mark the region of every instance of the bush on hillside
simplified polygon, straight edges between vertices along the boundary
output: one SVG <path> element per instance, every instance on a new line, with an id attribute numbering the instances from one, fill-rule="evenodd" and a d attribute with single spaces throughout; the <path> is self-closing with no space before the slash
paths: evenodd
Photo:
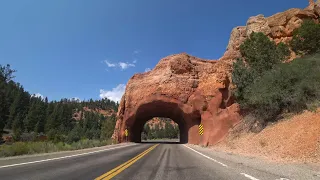
<path id="1" fill-rule="evenodd" d="M 292 50 L 299 54 L 306 55 L 308 55 L 316 53 L 320 51 L 320 24 L 316 24 L 314 21 L 310 20 L 306 20 L 302 25 L 300 28 L 296 29 L 293 33 L 293 38 L 291 42 Z"/>
<path id="2" fill-rule="evenodd" d="M 286 112 L 298 112 L 306 109 L 309 103 L 317 102 L 320 98 L 320 54 L 298 59 L 296 59 L 290 63 L 281 64 L 272 70 L 266 73 L 245 89 L 244 94 L 244 100 L 246 103 L 246 108 L 250 109 L 258 117 L 267 120 L 273 120 L 279 113 Z"/>
<path id="3" fill-rule="evenodd" d="M 306 56 L 288 63 L 281 63 L 290 55 L 290 51 L 286 45 L 281 43 L 277 45 L 262 33 L 252 33 L 250 37 L 240 46 L 240 51 L 243 58 L 237 60 L 233 65 L 232 79 L 236 87 L 234 94 L 241 106 L 241 108 L 246 110 L 255 117 L 257 122 L 263 126 L 268 122 L 276 120 L 278 115 L 285 112 L 299 112 L 305 109 L 315 109 L 320 99 L 320 54 L 311 56 Z M 311 54 L 320 50 L 320 36 L 319 25 L 309 21 L 303 23 L 302 27 L 295 31 L 295 36 L 292 41 L 293 49 L 304 54 Z"/>
<path id="4" fill-rule="evenodd" d="M 241 100 L 243 100 L 244 92 L 247 86 L 253 83 L 255 79 L 259 78 L 263 73 L 271 69 L 276 65 L 284 61 L 290 54 L 289 48 L 285 44 L 281 43 L 277 45 L 272 41 L 268 37 L 262 33 L 255 33 L 253 32 L 250 36 L 240 47 L 240 51 L 243 58 L 239 58 L 233 65 L 232 79 L 237 88 L 234 92 L 234 94 L 240 104 L 246 103 Z"/>

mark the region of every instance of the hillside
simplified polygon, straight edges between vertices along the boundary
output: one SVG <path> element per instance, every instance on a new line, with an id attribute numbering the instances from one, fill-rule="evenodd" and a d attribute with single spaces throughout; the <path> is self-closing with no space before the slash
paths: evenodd
<path id="1" fill-rule="evenodd" d="M 234 28 L 228 48 L 235 53 L 235 57 L 239 57 L 233 65 L 232 78 L 234 85 L 233 93 L 241 108 L 242 119 L 229 133 L 225 138 L 210 148 L 215 150 L 256 157 L 264 158 L 268 160 L 286 162 L 319 163 L 320 159 L 320 85 L 320 26 L 319 22 L 320 10 L 320 1 L 315 2 L 310 0 L 307 9 L 290 9 L 265 18 L 262 14 L 249 19 L 246 26 Z"/>
<path id="2" fill-rule="evenodd" d="M 274 161 L 306 162 L 316 163 L 320 162 L 320 107 L 314 112 L 306 111 L 300 114 L 287 118 L 281 120 L 277 123 L 270 125 L 259 133 L 247 133 L 243 132 L 239 134 L 239 132 L 233 132 L 224 140 L 213 147 L 212 148 L 216 150 L 220 150 L 250 156 L 262 157 L 263 158 Z"/>

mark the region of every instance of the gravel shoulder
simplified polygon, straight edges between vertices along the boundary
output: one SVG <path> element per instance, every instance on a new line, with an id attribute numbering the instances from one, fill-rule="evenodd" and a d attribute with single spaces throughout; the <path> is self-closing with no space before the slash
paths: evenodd
<path id="1" fill-rule="evenodd" d="M 224 163 L 237 169 L 245 170 L 246 169 L 254 169 L 259 172 L 264 172 L 276 175 L 284 178 L 293 179 L 298 179 L 305 180 L 303 179 L 314 180 L 320 180 L 320 165 L 318 164 L 293 163 L 275 162 L 270 161 L 256 157 L 252 157 L 231 153 L 214 150 L 215 149 L 201 147 L 197 145 L 187 145 L 190 147 L 206 155 L 215 159 L 220 162 Z"/>

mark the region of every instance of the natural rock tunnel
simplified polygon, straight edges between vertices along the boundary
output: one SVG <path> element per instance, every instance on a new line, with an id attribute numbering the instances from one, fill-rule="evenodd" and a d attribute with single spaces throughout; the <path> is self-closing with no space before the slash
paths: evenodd
<path id="1" fill-rule="evenodd" d="M 229 92 L 230 86 L 230 65 L 222 61 L 206 61 L 184 53 L 166 57 L 160 61 L 156 67 L 150 72 L 134 75 L 127 84 L 125 93 L 122 98 L 118 113 L 118 118 L 113 138 L 121 142 L 126 140 L 124 130 L 128 128 L 129 134 L 128 141 L 139 142 L 141 139 L 141 132 L 146 121 L 154 117 L 164 117 L 171 118 L 179 125 L 181 142 L 185 143 L 200 144 L 206 145 L 215 143 L 225 136 L 230 128 L 240 120 L 238 104 L 234 104 Z M 201 123 L 204 127 L 204 135 L 199 135 L 198 125 Z"/>
<path id="2" fill-rule="evenodd" d="M 189 138 L 188 132 L 192 132 L 192 127 L 195 127 L 195 125 L 199 125 L 201 119 L 200 114 L 196 112 L 189 114 L 185 114 L 182 104 L 177 101 L 172 100 L 161 97 L 152 97 L 152 100 L 146 102 L 140 105 L 136 112 L 135 117 L 127 120 L 127 128 L 131 133 L 130 140 L 134 142 L 140 142 L 141 138 L 141 133 L 143 129 L 144 124 L 150 119 L 154 117 L 165 117 L 171 119 L 178 124 L 180 131 L 180 142 L 184 143 L 188 143 L 188 136 Z M 193 131 L 198 131 L 195 128 Z"/>

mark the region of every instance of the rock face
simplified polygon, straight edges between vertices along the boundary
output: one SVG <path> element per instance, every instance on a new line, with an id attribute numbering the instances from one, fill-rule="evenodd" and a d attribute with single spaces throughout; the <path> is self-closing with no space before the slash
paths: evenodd
<path id="1" fill-rule="evenodd" d="M 272 40 L 278 43 L 282 42 L 288 44 L 291 40 L 293 35 L 293 31 L 299 27 L 300 27 L 304 19 L 312 19 L 317 22 L 319 22 L 318 18 L 320 17 L 320 0 L 316 2 L 309 0 L 309 5 L 307 8 L 303 9 L 292 8 L 284 12 L 278 13 L 269 17 L 265 17 L 262 15 L 251 17 L 248 19 L 246 26 L 241 26 L 237 27 L 232 30 L 227 50 L 224 55 L 220 60 L 227 61 L 230 63 L 236 58 L 241 56 L 239 50 L 240 46 L 249 35 L 253 32 L 262 32 L 268 36 Z M 290 59 L 293 59 L 297 56 L 292 52 Z"/>
<path id="2" fill-rule="evenodd" d="M 310 5 L 305 9 L 291 9 L 266 18 L 262 15 L 249 18 L 246 26 L 237 27 L 233 29 L 227 49 L 223 57 L 216 61 L 205 60 L 194 57 L 184 53 L 170 56 L 161 59 L 154 69 L 150 72 L 139 74 L 135 74 L 129 81 L 126 87 L 126 91 L 121 100 L 118 112 L 118 118 L 113 138 L 122 143 L 125 139 L 124 129 L 129 129 L 129 140 L 139 142 L 141 138 L 141 131 L 146 121 L 154 117 L 167 117 L 172 119 L 179 125 L 181 141 L 193 144 L 211 145 L 216 143 L 228 134 L 229 129 L 240 121 L 239 106 L 234 101 L 230 92 L 232 88 L 230 75 L 232 62 L 240 56 L 239 48 L 243 41 L 253 32 L 262 32 L 277 43 L 283 42 L 288 43 L 292 38 L 293 31 L 301 25 L 302 20 L 306 18 L 318 21 L 320 5 L 319 1 L 315 3 L 310 1 Z M 204 134 L 200 136 L 198 128 L 200 122 L 204 127 Z M 293 52 L 292 58 L 296 56 Z"/>
<path id="3" fill-rule="evenodd" d="M 152 119 L 147 121 L 146 124 L 147 125 L 148 125 L 150 129 L 155 129 L 156 125 L 157 126 L 161 129 L 165 129 L 165 121 L 169 121 L 170 124 L 175 127 L 178 126 L 176 123 L 169 118 L 164 118 L 154 117 L 156 118 L 152 118 Z"/>

